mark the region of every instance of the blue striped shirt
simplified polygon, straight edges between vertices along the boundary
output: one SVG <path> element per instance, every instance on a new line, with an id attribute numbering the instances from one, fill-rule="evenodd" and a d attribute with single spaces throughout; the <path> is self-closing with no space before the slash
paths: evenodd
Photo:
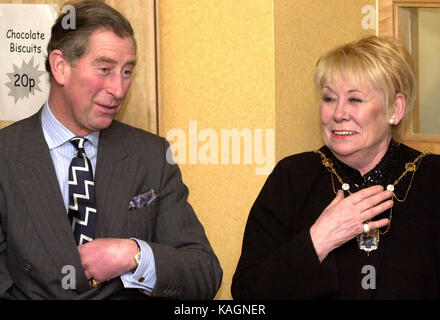
<path id="1" fill-rule="evenodd" d="M 69 195 L 68 184 L 68 174 L 70 163 L 77 151 L 73 144 L 68 141 L 76 135 L 60 123 L 51 112 L 48 102 L 47 101 L 43 108 L 41 116 L 43 133 L 48 146 L 55 169 L 66 210 L 68 212 Z M 141 260 L 138 267 L 133 271 L 127 272 L 121 275 L 121 280 L 125 288 L 137 288 L 150 295 L 156 282 L 156 273 L 154 256 L 151 247 L 144 241 L 132 238 L 138 243 L 141 250 Z M 89 140 L 85 142 L 84 148 L 88 158 L 90 159 L 93 169 L 94 174 L 96 170 L 96 166 L 100 132 L 98 131 L 90 134 L 85 137 Z"/>

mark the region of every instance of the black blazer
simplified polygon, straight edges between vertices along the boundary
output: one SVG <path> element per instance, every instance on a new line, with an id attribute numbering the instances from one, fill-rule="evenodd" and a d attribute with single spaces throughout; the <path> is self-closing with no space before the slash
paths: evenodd
<path id="1" fill-rule="evenodd" d="M 232 294 L 235 299 L 440 299 L 440 155 L 429 155 L 424 158 L 415 174 L 407 199 L 404 203 L 394 202 L 393 215 L 390 231 L 380 238 L 379 249 L 368 255 L 359 249 L 355 238 L 334 250 L 320 264 L 314 249 L 309 230 L 321 213 L 335 197 L 329 172 L 321 163 L 320 156 L 312 152 L 308 152 L 288 157 L 279 162 L 263 187 L 250 212 L 245 231 L 241 256 L 232 283 Z M 396 172 L 403 173 L 405 163 L 412 161 L 421 153 L 401 144 L 398 148 L 400 160 Z M 374 276 L 369 268 L 362 270 L 363 266 L 373 266 L 375 271 L 375 289 L 364 289 L 361 284 L 364 277 Z M 399 198 L 403 198 L 411 179 L 410 173 L 399 184 L 395 191 Z M 340 189 L 339 182 L 335 179 L 335 186 Z"/>
<path id="2" fill-rule="evenodd" d="M 136 238 L 149 242 L 155 257 L 157 280 L 152 296 L 183 299 L 212 299 L 221 284 L 222 272 L 220 265 L 192 208 L 187 201 L 188 190 L 183 183 L 178 165 L 171 165 L 165 160 L 168 144 L 164 139 L 113 120 L 111 127 L 101 130 L 95 179 L 98 212 L 95 233 L 95 237 Z M 39 299 L 61 299 L 147 297 L 135 289 L 124 289 L 119 277 L 105 283 L 96 289 L 91 289 L 82 268 L 77 248 L 75 244 L 49 151 L 42 132 L 40 112 L 29 118 L 18 122 L 0 131 L 0 298 Z M 128 210 L 130 198 L 153 188 L 160 196 L 154 205 L 132 211 Z M 67 275 L 61 271 L 65 265 L 74 266 L 76 274 L 76 290 L 65 290 L 62 286 L 62 279 Z"/>

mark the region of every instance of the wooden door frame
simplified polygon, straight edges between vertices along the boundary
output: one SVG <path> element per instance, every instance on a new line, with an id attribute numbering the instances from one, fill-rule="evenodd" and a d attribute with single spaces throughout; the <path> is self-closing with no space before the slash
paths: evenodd
<path id="1" fill-rule="evenodd" d="M 400 40 L 408 46 L 411 43 L 417 42 L 417 36 L 412 36 L 411 40 L 409 35 L 414 35 L 417 25 L 408 23 L 409 19 L 413 21 L 417 19 L 417 14 L 408 9 L 415 7 L 440 7 L 440 1 L 426 1 L 414 0 L 410 1 L 404 0 L 378 0 L 377 4 L 378 16 L 378 36 L 391 36 Z M 440 135 L 431 135 L 415 134 L 413 128 L 411 121 L 414 118 L 410 116 L 405 120 L 402 136 L 402 142 L 411 146 L 419 150 L 428 150 L 435 153 L 440 153 Z M 414 61 L 416 76 L 418 82 L 418 54 L 417 50 L 413 50 L 412 54 Z M 418 97 L 414 106 L 414 114 L 417 121 L 418 113 Z M 415 120 L 416 128 L 418 124 Z"/>

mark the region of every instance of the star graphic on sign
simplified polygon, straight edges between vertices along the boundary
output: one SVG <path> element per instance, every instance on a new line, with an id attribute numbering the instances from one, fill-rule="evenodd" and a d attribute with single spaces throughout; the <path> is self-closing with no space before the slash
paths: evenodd
<path id="1" fill-rule="evenodd" d="M 39 64 L 36 66 L 34 66 L 34 58 L 33 56 L 27 64 L 23 59 L 22 63 L 21 68 L 13 64 L 13 72 L 7 74 L 10 80 L 10 81 L 4 84 L 10 89 L 8 96 L 14 97 L 14 101 L 15 103 L 20 99 L 28 98 L 30 94 L 35 95 L 36 90 L 43 92 L 39 86 L 41 82 L 40 77 L 47 72 L 38 70 Z"/>

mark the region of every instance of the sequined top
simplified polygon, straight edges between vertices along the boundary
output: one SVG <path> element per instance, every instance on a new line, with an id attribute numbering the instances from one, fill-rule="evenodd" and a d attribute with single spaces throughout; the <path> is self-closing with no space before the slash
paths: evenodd
<path id="1" fill-rule="evenodd" d="M 327 147 L 322 148 L 322 152 L 333 161 L 334 168 L 340 176 L 342 180 L 350 185 L 350 191 L 353 193 L 365 188 L 375 185 L 381 185 L 385 188 L 388 184 L 392 184 L 399 175 L 399 170 L 402 171 L 402 164 L 399 160 L 398 145 L 400 145 L 393 140 L 391 140 L 385 154 L 378 164 L 371 170 L 362 176 L 359 171 L 345 164 L 336 158 Z"/>

